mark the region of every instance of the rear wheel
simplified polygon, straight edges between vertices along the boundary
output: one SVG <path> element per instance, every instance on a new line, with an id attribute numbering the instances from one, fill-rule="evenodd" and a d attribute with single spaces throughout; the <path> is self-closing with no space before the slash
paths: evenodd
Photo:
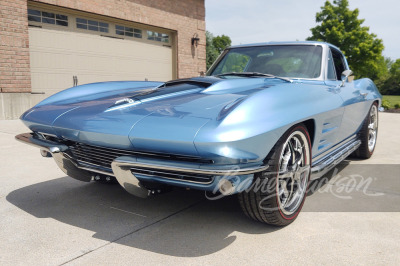
<path id="1" fill-rule="evenodd" d="M 365 119 L 361 129 L 359 135 L 361 141 L 361 145 L 354 153 L 355 157 L 362 159 L 367 159 L 371 157 L 375 149 L 376 145 L 377 136 L 378 130 L 378 107 L 377 103 L 373 103 L 367 116 Z"/>
<path id="2" fill-rule="evenodd" d="M 264 172 L 256 174 L 251 189 L 243 192 L 238 195 L 240 204 L 246 215 L 258 221 L 277 226 L 284 226 L 290 224 L 298 215 L 304 203 L 308 186 L 310 176 L 311 148 L 310 138 L 306 127 L 302 124 L 290 128 L 276 144 L 268 156 L 266 162 L 269 166 L 268 170 Z"/>

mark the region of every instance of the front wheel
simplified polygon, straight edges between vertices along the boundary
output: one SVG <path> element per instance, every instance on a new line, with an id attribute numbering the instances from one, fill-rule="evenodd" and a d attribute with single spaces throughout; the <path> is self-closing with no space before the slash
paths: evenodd
<path id="1" fill-rule="evenodd" d="M 303 124 L 299 124 L 288 130 L 275 145 L 268 156 L 265 162 L 269 164 L 269 169 L 264 172 L 256 174 L 251 188 L 243 192 L 238 195 L 240 204 L 246 215 L 258 221 L 277 226 L 284 226 L 293 222 L 300 212 L 305 200 L 310 177 L 311 151 L 311 144 L 309 134 L 306 128 Z"/>

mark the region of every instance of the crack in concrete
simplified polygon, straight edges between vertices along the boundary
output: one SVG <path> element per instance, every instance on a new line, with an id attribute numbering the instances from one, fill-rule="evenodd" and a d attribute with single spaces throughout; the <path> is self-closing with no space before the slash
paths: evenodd
<path id="1" fill-rule="evenodd" d="M 365 191 L 379 193 L 383 193 L 387 195 L 400 195 L 400 192 L 399 192 L 388 190 L 376 188 L 366 188 Z M 357 186 L 353 186 L 340 184 L 332 183 L 334 184 L 327 184 L 331 186 L 342 187 L 347 188 L 354 189 L 354 191 L 361 192 L 359 191 L 363 192 L 363 190 L 358 189 L 358 187 Z"/>
<path id="2" fill-rule="evenodd" d="M 2 133 L 10 135 L 14 135 L 16 134 L 8 132 L 2 131 L 0 131 L 0 133 Z"/>
<path id="3" fill-rule="evenodd" d="M 174 212 L 173 213 L 161 218 L 157 219 L 157 217 L 146 222 L 141 223 L 140 225 L 136 226 L 137 228 L 130 232 L 113 240 L 106 243 L 96 248 L 90 250 L 65 262 L 59 265 L 67 265 L 67 264 L 76 260 L 84 256 L 100 249 L 118 241 L 135 233 L 159 223 L 170 218 L 191 208 L 206 200 L 201 200 L 196 202 Z"/>

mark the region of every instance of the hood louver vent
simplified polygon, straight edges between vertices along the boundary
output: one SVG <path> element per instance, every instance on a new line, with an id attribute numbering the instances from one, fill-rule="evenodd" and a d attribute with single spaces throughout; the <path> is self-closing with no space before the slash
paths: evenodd
<path id="1" fill-rule="evenodd" d="M 166 83 L 162 86 L 160 87 L 169 87 L 184 84 L 186 84 L 198 86 L 203 88 L 207 88 L 212 85 L 212 83 L 204 82 L 189 80 L 177 80 L 175 81 L 171 81 Z"/>
<path id="2" fill-rule="evenodd" d="M 161 87 L 167 87 L 179 85 L 184 84 L 194 85 L 199 87 L 206 88 L 207 88 L 216 83 L 221 81 L 221 79 L 220 78 L 212 77 L 199 77 L 195 78 L 187 79 L 182 79 L 169 81 L 162 85 Z"/>

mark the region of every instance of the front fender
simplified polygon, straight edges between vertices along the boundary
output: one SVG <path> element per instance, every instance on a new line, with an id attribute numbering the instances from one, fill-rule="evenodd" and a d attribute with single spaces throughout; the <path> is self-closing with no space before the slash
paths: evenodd
<path id="1" fill-rule="evenodd" d="M 343 101 L 340 96 L 328 87 L 321 83 L 315 82 L 314 83 L 294 84 L 284 84 L 261 91 L 252 95 L 244 100 L 220 121 L 216 120 L 211 121 L 201 128 L 195 139 L 195 145 L 199 153 L 205 156 L 209 154 L 223 156 L 227 158 L 240 161 L 257 162 L 264 160 L 275 144 L 284 133 L 292 126 L 299 123 L 310 119 L 322 121 L 331 115 L 340 118 L 343 113 L 342 105 Z"/>
<path id="2" fill-rule="evenodd" d="M 131 92 L 137 90 L 148 88 L 153 88 L 164 84 L 161 82 L 133 81 L 116 81 L 114 82 L 103 82 L 87 84 L 74 87 L 66 89 L 51 96 L 40 102 L 35 106 L 37 107 L 50 104 L 58 103 L 67 104 L 71 104 L 84 101 L 90 101 L 114 95 L 123 94 L 127 92 Z"/>

